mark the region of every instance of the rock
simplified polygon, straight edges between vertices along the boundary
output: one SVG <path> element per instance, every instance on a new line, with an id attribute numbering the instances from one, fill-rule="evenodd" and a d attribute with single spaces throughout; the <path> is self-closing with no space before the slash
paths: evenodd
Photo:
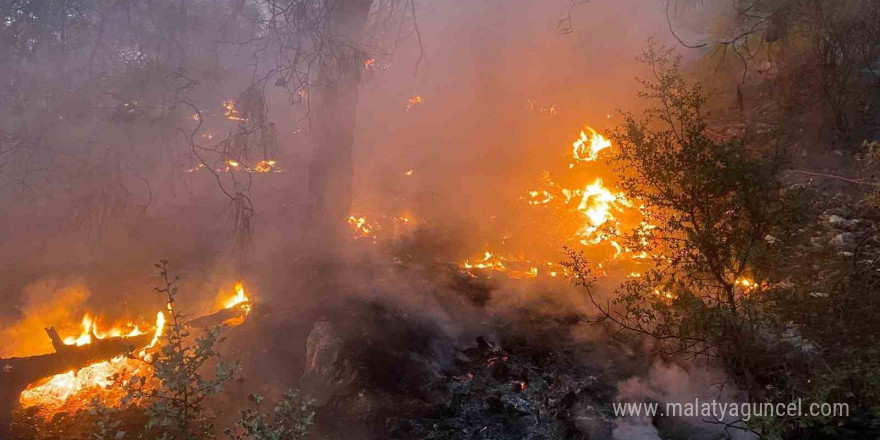
<path id="1" fill-rule="evenodd" d="M 319 406 L 323 405 L 334 395 L 353 382 L 357 375 L 350 361 L 342 358 L 343 341 L 335 331 L 330 323 L 325 321 L 317 321 L 308 337 L 306 347 L 306 362 L 305 371 L 301 379 L 300 388 Z"/>
<path id="2" fill-rule="evenodd" d="M 828 294 L 824 292 L 810 292 L 809 295 L 816 298 L 827 298 L 828 296 Z"/>
<path id="3" fill-rule="evenodd" d="M 839 229 L 850 230 L 859 223 L 859 220 L 854 219 L 850 220 L 844 218 L 840 216 L 832 214 L 829 218 L 830 225 L 834 227 Z"/>
<path id="4" fill-rule="evenodd" d="M 764 237 L 765 242 L 766 242 L 771 245 L 775 244 L 777 242 L 777 238 L 769 234 Z"/>
<path id="5" fill-rule="evenodd" d="M 836 235 L 830 242 L 832 245 L 840 249 L 852 249 L 855 245 L 853 234 L 848 232 L 847 232 Z"/>

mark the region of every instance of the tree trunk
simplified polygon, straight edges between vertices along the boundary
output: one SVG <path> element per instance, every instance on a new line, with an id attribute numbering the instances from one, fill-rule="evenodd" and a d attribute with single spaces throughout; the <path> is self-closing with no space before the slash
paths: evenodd
<path id="1" fill-rule="evenodd" d="M 329 31 L 334 43 L 335 57 L 326 57 L 320 67 L 312 123 L 314 151 L 309 170 L 308 188 L 313 202 L 310 217 L 308 239 L 318 246 L 313 248 L 326 257 L 332 255 L 338 247 L 346 229 L 346 224 L 352 201 L 353 171 L 353 151 L 356 111 L 360 76 L 363 71 L 363 60 L 358 48 L 373 0 L 337 0 L 330 5 Z"/>

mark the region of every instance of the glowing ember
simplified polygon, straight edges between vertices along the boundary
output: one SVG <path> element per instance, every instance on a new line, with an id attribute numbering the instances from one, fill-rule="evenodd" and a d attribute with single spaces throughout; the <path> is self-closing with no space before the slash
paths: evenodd
<path id="1" fill-rule="evenodd" d="M 555 277 L 563 273 L 567 273 L 564 268 L 558 267 L 551 262 L 542 263 L 538 263 L 519 258 L 507 257 L 501 257 L 489 251 L 485 251 L 481 257 L 469 259 L 460 266 L 472 276 L 476 276 L 472 270 L 484 270 L 502 273 L 513 279 L 529 279 L 538 277 L 541 274 L 545 274 L 551 277 Z"/>
<path id="2" fill-rule="evenodd" d="M 54 414 L 62 412 L 73 413 L 81 409 L 86 409 L 93 398 L 97 398 L 102 403 L 109 406 L 119 406 L 126 393 L 122 388 L 113 386 L 119 378 L 152 373 L 152 366 L 140 360 L 119 356 L 108 362 L 99 362 L 83 368 L 75 372 L 71 371 L 51 377 L 44 382 L 28 388 L 20 394 L 19 401 L 22 407 L 40 407 L 39 414 L 47 418 Z"/>
<path id="3" fill-rule="evenodd" d="M 415 95 L 409 99 L 407 110 L 408 111 L 410 110 L 417 105 L 421 104 L 423 101 L 421 96 L 419 95 Z"/>
<path id="4" fill-rule="evenodd" d="M 560 109 L 559 105 L 555 104 L 550 107 L 543 107 L 537 104 L 537 101 L 533 99 L 528 99 L 528 103 L 531 110 L 536 112 L 541 117 L 545 119 L 551 118 L 555 116 L 559 113 Z"/>
<path id="5" fill-rule="evenodd" d="M 365 217 L 360 217 L 350 216 L 348 222 L 350 226 L 355 232 L 355 238 L 375 238 L 373 235 L 374 227 L 368 223 Z"/>
<path id="6" fill-rule="evenodd" d="M 255 165 L 254 170 L 259 173 L 267 173 L 272 171 L 277 162 L 274 160 L 264 160 L 259 162 Z"/>

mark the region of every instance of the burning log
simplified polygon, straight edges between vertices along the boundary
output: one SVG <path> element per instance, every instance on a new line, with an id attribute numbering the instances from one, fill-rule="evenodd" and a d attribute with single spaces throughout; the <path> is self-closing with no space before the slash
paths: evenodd
<path id="1" fill-rule="evenodd" d="M 0 440 L 7 440 L 12 411 L 15 407 L 22 392 L 31 384 L 39 380 L 69 371 L 79 369 L 96 362 L 113 358 L 149 344 L 153 337 L 152 333 L 129 337 L 116 337 L 104 339 L 95 338 L 93 343 L 79 346 L 64 344 L 54 327 L 46 329 L 56 353 L 20 358 L 0 359 Z"/>
<path id="2" fill-rule="evenodd" d="M 156 333 L 133 333 L 129 335 L 103 338 L 99 337 L 94 326 L 90 326 L 84 335 L 88 341 L 81 344 L 64 341 L 53 326 L 45 329 L 55 351 L 54 353 L 28 357 L 0 359 L 0 440 L 8 440 L 12 414 L 23 392 L 31 385 L 41 380 L 71 371 L 77 371 L 95 363 L 113 359 L 152 345 L 160 333 L 164 318 L 159 314 Z M 187 324 L 191 326 L 203 328 L 223 325 L 232 327 L 241 324 L 252 309 L 253 305 L 243 292 L 243 287 L 239 294 L 223 310 L 191 320 Z"/>
<path id="3" fill-rule="evenodd" d="M 212 314 L 200 317 L 187 322 L 187 324 L 193 327 L 204 328 L 214 327 L 220 325 L 231 327 L 241 324 L 246 316 L 251 313 L 253 306 L 250 302 L 244 302 L 230 306 Z"/>

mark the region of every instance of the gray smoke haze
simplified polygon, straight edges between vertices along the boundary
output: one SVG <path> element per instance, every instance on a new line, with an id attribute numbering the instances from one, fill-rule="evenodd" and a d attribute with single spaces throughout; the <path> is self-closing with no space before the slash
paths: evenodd
<path id="1" fill-rule="evenodd" d="M 49 141 L 61 154 L 28 185 L 5 184 L 0 195 L 0 227 L 4 231 L 1 321 L 2 341 L 15 341 L 0 351 L 2 356 L 48 351 L 41 329 L 51 324 L 74 332 L 84 311 L 124 319 L 147 318 L 162 307 L 162 298 L 150 292 L 157 283 L 152 264 L 160 258 L 170 259 L 175 272 L 182 274 L 186 308 L 196 313 L 211 310 L 232 282 L 242 278 L 256 298 L 300 304 L 334 295 L 387 301 L 438 325 L 454 339 L 471 342 L 485 320 L 518 308 L 532 308 L 542 313 L 593 312 L 579 291 L 562 283 L 529 285 L 503 284 L 484 309 L 478 309 L 448 292 L 449 286 L 434 286 L 420 278 L 399 274 L 378 246 L 352 246 L 349 263 L 378 262 L 368 277 L 360 273 L 345 275 L 334 292 L 304 292 L 300 262 L 308 258 L 299 249 L 308 196 L 306 184 L 311 148 L 303 107 L 289 104 L 287 96 L 267 85 L 268 117 L 277 125 L 279 172 L 255 176 L 251 192 L 256 213 L 252 246 L 241 256 L 233 248 L 226 200 L 210 173 L 186 173 L 193 165 L 177 131 L 160 132 L 148 122 L 125 126 L 95 119 L 76 131 L 53 133 Z M 636 77 L 645 73 L 635 59 L 648 37 L 670 45 L 663 0 L 595 0 L 573 6 L 569 0 L 445 0 L 416 2 L 422 47 L 413 36 L 400 42 L 389 65 L 381 65 L 365 77 L 360 89 L 355 150 L 355 211 L 412 212 L 421 226 L 453 241 L 442 263 L 478 250 L 500 231 L 524 234 L 520 196 L 538 181 L 542 171 L 558 164 L 585 123 L 601 130 L 617 123 L 616 109 L 638 110 Z M 671 399 L 674 389 L 707 387 L 711 379 L 657 363 L 646 378 L 635 378 L 619 385 L 621 397 Z M 213 113 L 223 114 L 218 97 L 235 98 L 247 84 L 253 69 L 244 50 L 229 49 L 219 61 L 223 79 L 196 89 L 194 98 Z M 618 427 L 619 438 L 657 438 L 655 427 L 637 423 Z M 579 326 L 576 338 L 595 340 L 605 336 L 601 331 Z M 417 95 L 422 101 L 408 109 L 410 99 Z M 448 307 L 460 300 L 457 311 Z M 562 33 L 560 23 L 572 29 Z"/>

